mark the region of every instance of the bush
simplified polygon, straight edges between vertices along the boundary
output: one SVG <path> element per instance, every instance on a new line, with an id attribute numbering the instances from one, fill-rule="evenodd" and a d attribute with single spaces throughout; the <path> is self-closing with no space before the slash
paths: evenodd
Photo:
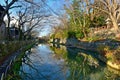
<path id="1" fill-rule="evenodd" d="M 68 38 L 76 38 L 76 34 L 75 31 L 68 31 Z"/>
<path id="2" fill-rule="evenodd" d="M 97 50 L 100 54 L 101 52 L 101 55 L 105 56 L 107 52 L 108 53 L 109 53 L 110 47 L 105 45 L 99 45 L 97 48 Z"/>
<path id="3" fill-rule="evenodd" d="M 119 62 L 120 64 L 120 47 L 116 49 L 114 55 L 114 57 L 118 64 Z"/>
<path id="4" fill-rule="evenodd" d="M 32 42 L 30 41 L 11 41 L 9 42 L 1 43 L 0 46 L 0 59 L 5 58 L 3 57 L 7 56 L 12 53 L 16 51 L 22 47 Z"/>
<path id="5" fill-rule="evenodd" d="M 52 34 L 50 37 L 50 39 L 54 38 L 55 36 L 55 34 Z"/>
<path id="6" fill-rule="evenodd" d="M 88 36 L 87 41 L 90 41 L 88 42 L 99 40 L 101 38 L 98 36 L 91 36 L 93 37 L 89 37 Z"/>
<path id="7" fill-rule="evenodd" d="M 105 55 L 107 59 L 108 60 L 112 61 L 114 63 L 120 64 L 120 46 L 119 48 L 112 50 L 109 48 L 104 48 L 105 54 Z"/>
<path id="8" fill-rule="evenodd" d="M 80 38 L 80 39 L 84 38 L 84 33 L 79 31 L 77 31 L 76 34 L 76 38 Z"/>
<path id="9" fill-rule="evenodd" d="M 68 31 L 68 38 L 80 38 L 80 39 L 84 38 L 84 36 L 83 32 L 79 31 Z"/>
<path id="10" fill-rule="evenodd" d="M 106 20 L 104 16 L 98 16 L 100 17 L 95 17 L 91 22 L 90 27 L 103 26 L 105 25 L 105 20 Z"/>

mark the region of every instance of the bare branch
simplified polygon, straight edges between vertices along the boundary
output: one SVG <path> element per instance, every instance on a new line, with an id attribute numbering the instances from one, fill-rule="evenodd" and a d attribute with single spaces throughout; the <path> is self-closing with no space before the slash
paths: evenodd
<path id="1" fill-rule="evenodd" d="M 8 9 L 11 9 L 21 7 L 23 6 L 20 5 L 18 6 L 13 6 Z"/>

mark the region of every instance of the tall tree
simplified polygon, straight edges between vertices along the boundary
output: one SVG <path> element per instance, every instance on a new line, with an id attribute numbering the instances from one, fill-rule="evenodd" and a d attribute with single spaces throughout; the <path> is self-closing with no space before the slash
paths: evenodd
<path id="1" fill-rule="evenodd" d="M 48 12 L 44 9 L 45 5 L 43 3 L 42 5 L 42 1 L 40 5 L 40 2 L 38 5 L 37 2 L 35 6 L 35 4 L 30 4 L 23 2 L 21 4 L 25 6 L 23 6 L 19 9 L 17 13 L 18 18 L 17 21 L 18 19 L 18 24 L 20 35 L 19 39 L 22 39 L 22 36 L 27 36 L 31 35 L 31 31 L 32 33 L 35 28 L 39 28 L 40 30 L 41 27 L 41 23 L 42 25 L 41 20 L 42 20 L 46 17 L 47 17 L 50 15 L 45 13 Z M 27 29 L 21 32 L 21 29 L 25 29 L 25 28 Z"/>
<path id="2" fill-rule="evenodd" d="M 120 20 L 120 1 L 118 0 L 95 0 L 96 3 L 95 4 L 93 7 L 107 14 L 111 20 L 111 21 L 113 25 L 113 27 L 116 33 L 117 32 L 119 31 L 118 22 L 119 18 Z M 101 7 L 101 5 L 95 5 L 97 4 L 100 3 L 102 4 L 103 7 Z"/>
<path id="3" fill-rule="evenodd" d="M 20 4 L 22 1 L 22 3 L 26 3 L 26 1 L 28 6 L 27 5 L 26 10 L 25 8 L 23 12 L 22 8 L 21 8 L 21 12 L 20 10 L 18 14 L 19 19 L 17 19 L 19 24 L 18 27 L 19 25 L 19 30 L 23 27 L 26 22 L 33 22 L 33 20 L 35 24 L 30 27 L 32 28 L 28 29 L 30 30 L 26 32 L 30 32 L 33 28 L 33 26 L 35 26 L 39 23 L 41 17 L 39 14 L 39 16 L 37 15 L 41 12 L 38 13 L 38 10 L 40 9 L 37 9 L 39 7 L 40 8 L 41 8 L 41 5 L 38 5 L 44 1 L 40 0 L 40 2 L 38 3 L 34 2 L 36 1 L 30 0 L 4 0 L 5 4 L 4 6 L 5 10 L 3 15 L 1 19 L 3 20 L 6 14 L 7 16 L 8 21 L 7 24 L 8 29 L 7 27 L 8 30 L 7 31 L 7 36 L 9 40 L 10 38 L 10 34 L 9 30 L 10 32 L 9 27 L 10 27 L 11 15 L 9 14 L 11 14 L 10 10 L 14 8 L 15 8 L 24 7 L 24 6 Z M 33 14 L 27 14 L 30 13 L 31 12 Z M 14 3 L 18 3 L 17 5 Z M 33 7 L 37 7 L 36 9 Z M 26 15 L 27 17 L 25 20 Z M 36 18 L 36 21 L 34 21 L 35 19 Z M 28 8 L 29 9 L 29 13 L 28 10 Z M 29 6 L 29 8 L 27 7 Z M 30 8 L 31 6 L 31 10 Z M 38 22 L 36 22 L 37 20 Z M 35 16 L 36 14 L 36 17 Z"/>
<path id="4" fill-rule="evenodd" d="M 90 25 L 90 20 L 88 6 L 87 7 L 88 4 L 86 0 L 86 2 L 83 0 L 73 0 L 72 4 L 67 8 L 66 9 L 66 10 L 69 15 L 70 19 L 69 18 L 70 23 L 69 21 L 70 25 L 70 29 L 77 33 L 78 34 L 80 34 L 78 36 L 84 37 L 82 36 L 87 37 L 88 29 L 90 28 L 88 28 Z"/>

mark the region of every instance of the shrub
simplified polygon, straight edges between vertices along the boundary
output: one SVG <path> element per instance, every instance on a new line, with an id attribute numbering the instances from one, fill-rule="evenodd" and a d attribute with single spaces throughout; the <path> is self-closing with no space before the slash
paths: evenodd
<path id="1" fill-rule="evenodd" d="M 0 59 L 1 59 L 10 54 L 16 51 L 22 47 L 30 43 L 32 41 L 12 41 L 8 42 L 2 43 L 0 45 Z"/>
<path id="2" fill-rule="evenodd" d="M 80 31 L 77 31 L 75 36 L 77 37 L 75 38 L 80 38 L 80 39 L 84 38 L 84 33 Z"/>
<path id="3" fill-rule="evenodd" d="M 114 53 L 114 57 L 118 64 L 119 62 L 120 64 L 120 47 L 116 49 Z"/>
<path id="4" fill-rule="evenodd" d="M 68 38 L 76 38 L 76 33 L 73 31 L 68 31 Z"/>
<path id="5" fill-rule="evenodd" d="M 90 42 L 95 41 L 100 39 L 100 37 L 98 36 L 94 36 L 86 38 L 88 42 L 89 41 Z"/>
<path id="6" fill-rule="evenodd" d="M 108 53 L 110 49 L 110 47 L 105 45 L 100 45 L 97 47 L 97 51 L 103 55 L 103 56 L 107 55 L 105 54 Z"/>
<path id="7" fill-rule="evenodd" d="M 114 50 L 106 49 L 106 55 L 105 55 L 107 59 L 115 63 L 119 64 L 120 62 L 120 47 Z"/>

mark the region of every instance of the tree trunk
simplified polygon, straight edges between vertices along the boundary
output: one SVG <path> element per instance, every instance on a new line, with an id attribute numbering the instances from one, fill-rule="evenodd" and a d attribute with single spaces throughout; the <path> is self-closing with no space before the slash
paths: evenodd
<path id="1" fill-rule="evenodd" d="M 10 40 L 11 40 L 10 33 L 10 16 L 8 11 L 7 13 L 8 23 L 7 28 L 8 26 L 7 31 L 7 39 Z"/>
<path id="2" fill-rule="evenodd" d="M 23 35 L 21 30 L 19 30 L 19 40 L 23 40 Z"/>
<path id="3" fill-rule="evenodd" d="M 22 27 L 19 23 L 18 27 L 19 37 L 18 39 L 21 40 L 23 39 L 23 36 L 21 28 Z"/>
<path id="4" fill-rule="evenodd" d="M 117 33 L 119 31 L 119 27 L 115 18 L 111 16 L 110 15 L 113 26 L 115 32 Z"/>
<path id="5" fill-rule="evenodd" d="M 85 38 L 87 38 L 87 35 L 84 29 L 83 28 L 83 33 Z"/>
<path id="6" fill-rule="evenodd" d="M 117 22 L 113 22 L 115 21 L 111 22 L 113 23 L 113 26 L 116 33 L 117 31 L 118 33 L 119 29 Z"/>

